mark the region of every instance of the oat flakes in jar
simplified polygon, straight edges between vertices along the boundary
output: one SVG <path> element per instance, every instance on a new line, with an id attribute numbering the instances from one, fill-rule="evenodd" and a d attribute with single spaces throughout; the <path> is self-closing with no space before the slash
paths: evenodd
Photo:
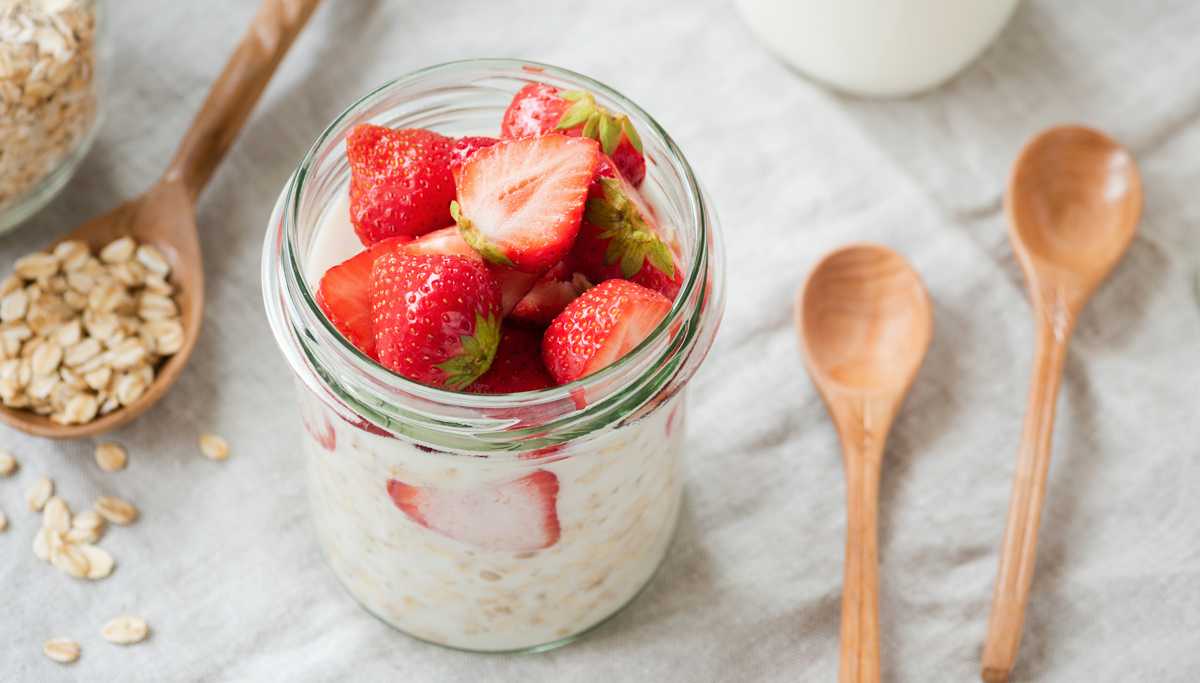
<path id="1" fill-rule="evenodd" d="M 0 233 L 11 229 L 41 208 L 63 188 L 91 146 L 98 129 L 108 50 L 105 20 L 105 0 L 0 0 Z"/>
<path id="2" fill-rule="evenodd" d="M 724 258 L 719 227 L 707 197 L 676 145 L 644 111 L 617 93 L 583 76 L 549 66 L 504 60 L 477 60 L 436 66 L 399 79 L 366 96 L 334 121 L 315 143 L 281 195 L 267 229 L 262 272 L 266 308 L 275 337 L 296 378 L 311 513 L 323 554 L 345 588 L 366 610 L 407 635 L 447 647 L 480 652 L 540 651 L 568 643 L 618 613 L 650 582 L 666 556 L 679 513 L 684 463 L 686 386 L 709 349 L 724 307 Z M 639 132 L 648 168 L 640 189 L 684 267 L 681 288 L 665 318 L 641 344 L 605 369 L 559 387 L 513 394 L 487 395 L 450 391 L 416 383 L 383 367 L 343 338 L 321 312 L 313 292 L 324 270 L 360 249 L 348 225 L 346 136 L 358 124 L 430 129 L 447 136 L 497 135 L 502 114 L 517 91 L 534 81 L 572 92 L 589 91 L 601 107 L 627 115 Z"/>

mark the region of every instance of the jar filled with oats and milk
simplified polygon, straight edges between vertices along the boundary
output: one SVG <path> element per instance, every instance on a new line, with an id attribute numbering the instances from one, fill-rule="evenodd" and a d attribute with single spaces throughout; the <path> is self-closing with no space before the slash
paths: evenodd
<path id="1" fill-rule="evenodd" d="M 0 233 L 11 229 L 41 208 L 63 188 L 90 147 L 98 130 L 108 52 L 104 0 L 0 0 Z"/>
<path id="2" fill-rule="evenodd" d="M 620 611 L 648 584 L 665 558 L 681 505 L 686 386 L 710 347 L 724 307 L 724 258 L 718 224 L 707 198 L 675 144 L 645 112 L 619 94 L 583 76 L 548 66 L 503 60 L 478 60 L 431 67 L 383 86 L 348 109 L 322 133 L 282 193 L 268 227 L 262 271 L 266 308 L 275 337 L 296 377 L 311 511 L 322 551 L 344 587 L 366 610 L 406 634 L 451 648 L 485 652 L 539 651 L 568 643 Z M 489 395 L 453 392 L 410 381 L 376 363 L 341 336 L 319 310 L 313 291 L 325 269 L 359 249 L 348 226 L 346 136 L 357 124 L 427 128 L 448 136 L 496 135 L 503 112 L 519 88 L 536 81 L 567 90 L 586 90 L 611 111 L 627 114 L 640 133 L 648 168 L 641 190 L 687 268 L 682 288 L 667 316 L 642 344 L 604 370 L 559 387 L 515 394 Z M 401 503 L 419 498 L 419 516 Z"/>

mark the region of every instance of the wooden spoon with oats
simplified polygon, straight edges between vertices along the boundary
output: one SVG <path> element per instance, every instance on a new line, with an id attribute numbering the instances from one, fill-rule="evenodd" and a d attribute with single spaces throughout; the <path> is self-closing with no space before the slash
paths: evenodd
<path id="1" fill-rule="evenodd" d="M 30 411 L 0 405 L 0 419 L 29 434 L 58 439 L 86 438 L 105 433 L 134 419 L 162 396 L 180 374 L 194 348 L 201 325 L 204 301 L 203 268 L 193 206 L 197 197 L 237 135 L 277 67 L 320 0 L 265 0 L 221 75 L 215 83 L 163 177 L 145 193 L 72 231 L 50 246 L 49 251 L 61 241 L 76 240 L 86 243 L 95 255 L 115 240 L 127 236 L 158 249 L 170 265 L 169 283 L 173 287 L 184 333 L 183 345 L 160 366 L 153 381 L 141 397 L 105 415 L 83 424 L 64 425 Z"/>

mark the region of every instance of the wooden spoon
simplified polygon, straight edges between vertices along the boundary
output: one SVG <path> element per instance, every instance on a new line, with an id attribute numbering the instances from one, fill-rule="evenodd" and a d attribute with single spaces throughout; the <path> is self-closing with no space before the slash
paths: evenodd
<path id="1" fill-rule="evenodd" d="M 320 0 L 265 0 L 200 110 L 164 176 L 144 194 L 79 227 L 48 247 L 47 252 L 63 240 L 82 240 L 96 253 L 110 242 L 126 235 L 159 248 L 171 265 L 170 283 L 174 286 L 185 336 L 183 347 L 158 368 L 155 380 L 139 400 L 86 424 L 64 426 L 29 411 L 0 406 L 0 420 L 29 434 L 58 439 L 87 438 L 108 432 L 135 418 L 161 397 L 179 375 L 195 347 L 203 316 L 204 293 L 203 268 L 194 213 L 194 202 L 253 109 L 269 79 Z"/>
<path id="2" fill-rule="evenodd" d="M 1057 397 L 1068 341 L 1079 313 L 1092 294 L 1124 254 L 1135 233 L 1142 206 L 1142 185 L 1134 160 L 1122 146 L 1102 133 L 1079 126 L 1063 126 L 1044 131 L 1026 145 L 1015 164 L 1005 196 L 1010 241 L 1026 278 L 1035 318 L 1036 338 L 1032 379 L 989 625 L 983 653 L 981 678 L 988 683 L 1006 682 L 1015 662 L 1032 576 L 1044 496 Z"/>
<path id="3" fill-rule="evenodd" d="M 919 277 L 898 253 L 875 244 L 850 245 L 828 255 L 816 266 L 799 292 L 795 310 L 795 323 L 805 364 L 835 423 L 842 446 L 846 470 L 848 507 L 845 579 L 842 609 L 840 683 L 877 683 L 880 679 L 877 562 L 877 507 L 882 455 L 890 426 L 926 354 L 932 331 L 932 313 L 929 297 Z"/>

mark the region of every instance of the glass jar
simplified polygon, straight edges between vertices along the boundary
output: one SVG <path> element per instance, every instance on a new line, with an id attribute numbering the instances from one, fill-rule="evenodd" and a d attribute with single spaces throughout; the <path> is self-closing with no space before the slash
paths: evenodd
<path id="1" fill-rule="evenodd" d="M 685 159 L 665 132 L 635 104 L 591 79 L 550 66 L 506 60 L 477 60 L 434 66 L 389 83 L 353 105 L 322 133 L 284 190 L 267 229 L 262 272 L 266 308 L 277 342 L 297 378 L 311 511 L 323 552 L 342 584 L 369 612 L 409 635 L 452 648 L 488 652 L 537 651 L 565 644 L 612 616 L 637 596 L 662 564 L 675 526 L 681 498 L 684 388 L 708 351 L 724 306 L 723 249 L 716 217 Z M 532 81 L 592 92 L 601 105 L 628 115 L 642 137 L 648 169 L 642 188 L 666 233 L 688 265 L 688 275 L 669 315 L 639 347 L 601 372 L 553 389 L 507 395 L 460 394 L 413 382 L 380 366 L 347 342 L 321 314 L 312 295 L 319 272 L 310 269 L 317 230 L 330 206 L 344 210 L 349 176 L 344 139 L 354 126 L 367 122 L 399 128 L 424 127 L 447 135 L 498 134 L 500 118 L 516 91 Z"/>
<path id="2" fill-rule="evenodd" d="M 66 184 L 93 143 L 99 128 L 101 105 L 109 53 L 105 0 L 11 0 L 0 4 L 0 233 L 10 230 L 48 203 Z"/>

